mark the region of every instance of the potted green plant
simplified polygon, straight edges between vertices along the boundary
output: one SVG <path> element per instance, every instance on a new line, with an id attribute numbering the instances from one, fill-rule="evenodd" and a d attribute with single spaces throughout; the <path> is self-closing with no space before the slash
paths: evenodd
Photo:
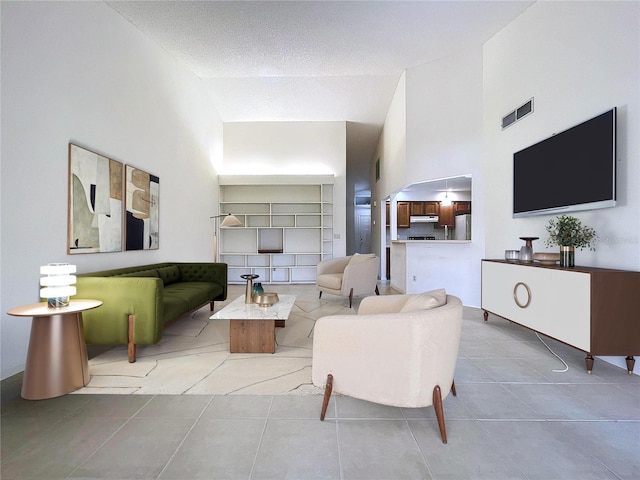
<path id="1" fill-rule="evenodd" d="M 592 228 L 582 224 L 578 218 L 568 215 L 562 215 L 554 219 L 550 219 L 546 227 L 549 237 L 544 243 L 548 246 L 558 245 L 560 248 L 560 265 L 566 267 L 575 267 L 575 248 L 581 249 L 587 248 L 592 251 L 595 251 L 594 243 L 597 236 L 596 231 Z"/>

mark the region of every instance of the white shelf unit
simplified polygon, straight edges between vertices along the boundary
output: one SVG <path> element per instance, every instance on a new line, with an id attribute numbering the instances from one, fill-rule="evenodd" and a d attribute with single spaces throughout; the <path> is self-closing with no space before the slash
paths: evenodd
<path id="1" fill-rule="evenodd" d="M 219 257 L 220 261 L 228 264 L 228 282 L 243 284 L 242 274 L 258 274 L 257 282 L 272 284 L 307 284 L 316 282 L 316 266 L 319 261 L 333 258 L 333 176 L 219 176 L 220 192 L 220 214 L 233 214 L 242 222 L 242 226 L 220 228 Z"/>

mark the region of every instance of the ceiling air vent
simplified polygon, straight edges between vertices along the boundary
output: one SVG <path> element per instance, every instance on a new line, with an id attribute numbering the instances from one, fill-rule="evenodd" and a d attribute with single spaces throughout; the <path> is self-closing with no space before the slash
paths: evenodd
<path id="1" fill-rule="evenodd" d="M 502 128 L 503 130 L 521 119 L 525 117 L 533 112 L 533 97 L 525 103 L 509 113 L 502 118 Z"/>

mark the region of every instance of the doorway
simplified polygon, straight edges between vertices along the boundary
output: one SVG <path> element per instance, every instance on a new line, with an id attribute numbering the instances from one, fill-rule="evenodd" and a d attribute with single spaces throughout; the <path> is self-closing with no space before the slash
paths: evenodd
<path id="1" fill-rule="evenodd" d="M 367 212 L 357 212 L 357 234 L 359 239 L 358 252 L 362 254 L 371 253 L 371 217 L 370 210 L 367 209 Z"/>

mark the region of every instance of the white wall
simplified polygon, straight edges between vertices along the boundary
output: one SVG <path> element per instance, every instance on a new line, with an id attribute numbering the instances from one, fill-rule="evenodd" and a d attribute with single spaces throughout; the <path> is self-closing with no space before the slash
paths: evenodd
<path id="1" fill-rule="evenodd" d="M 517 249 L 522 245 L 521 236 L 537 236 L 541 239 L 534 242 L 534 251 L 545 250 L 543 242 L 547 237 L 545 226 L 553 214 L 512 220 L 512 156 L 514 152 L 603 112 L 614 106 L 618 106 L 618 207 L 574 214 L 585 223 L 595 228 L 600 238 L 596 252 L 576 251 L 576 264 L 640 271 L 640 2 L 538 2 L 486 43 L 484 50 L 483 108 L 485 177 L 492 187 L 485 191 L 486 204 L 492 213 L 486 217 L 486 253 L 488 258 L 502 258 L 506 249 Z M 503 131 L 500 126 L 501 117 L 534 96 L 534 113 Z"/>
<path id="2" fill-rule="evenodd" d="M 407 242 L 405 247 L 406 255 L 404 270 L 405 276 L 405 284 L 398 284 L 402 291 L 409 294 L 418 293 L 441 288 L 445 288 L 447 293 L 459 297 L 466 306 L 480 306 L 480 301 L 475 299 L 479 294 L 479 269 L 480 261 L 477 257 L 474 243 L 431 244 L 427 242 Z M 392 270 L 392 283 L 396 284 L 394 270 Z"/>
<path id="3" fill-rule="evenodd" d="M 80 272 L 162 261 L 210 260 L 212 255 L 212 234 L 208 217 L 217 212 L 217 177 L 212 163 L 221 153 L 222 124 L 206 91 L 199 80 L 102 2 L 2 2 L 2 60 L 1 233 L 1 341 L 2 379 L 24 369 L 30 326 L 29 319 L 8 316 L 5 312 L 14 307 L 38 302 L 39 266 L 51 262 L 76 263 Z M 155 251 L 66 255 L 68 162 L 68 144 L 70 140 L 117 160 L 146 170 L 160 177 L 160 249 Z"/>
<path id="4" fill-rule="evenodd" d="M 371 195 L 372 204 L 371 211 L 371 219 L 372 231 L 371 238 L 372 252 L 376 253 L 381 259 L 381 278 L 386 279 L 386 250 L 381 248 L 382 242 L 386 237 L 385 199 L 405 183 L 406 145 L 406 72 L 403 72 L 399 80 L 387 113 L 382 131 L 378 141 L 370 169 Z M 376 161 L 379 161 L 380 178 L 376 179 Z M 395 225 L 395 216 L 393 216 L 391 222 Z"/>
<path id="5" fill-rule="evenodd" d="M 224 124 L 224 161 L 218 173 L 228 175 L 335 175 L 334 198 L 333 232 L 341 237 L 334 240 L 333 249 L 334 257 L 344 256 L 346 251 L 346 122 L 233 122 Z"/>
<path id="6" fill-rule="evenodd" d="M 460 297 L 466 306 L 480 306 L 480 268 L 485 249 L 484 240 L 485 211 L 483 197 L 482 126 L 482 74 L 483 62 L 481 46 L 470 46 L 463 51 L 417 67 L 407 70 L 407 183 L 472 174 L 472 243 L 463 245 L 440 245 L 414 251 L 421 254 L 412 259 L 413 271 L 411 275 L 412 291 L 423 291 L 447 285 L 449 293 Z M 413 282 L 413 272 L 417 278 Z"/>
<path id="7" fill-rule="evenodd" d="M 373 164 L 372 171 L 373 176 L 372 185 L 378 199 L 385 199 L 395 191 L 406 185 L 407 125 L 407 108 L 406 71 L 400 78 L 386 116 Z M 376 159 L 380 159 L 380 179 L 376 182 L 375 175 L 375 163 Z"/>
<path id="8" fill-rule="evenodd" d="M 416 178 L 425 179 L 435 179 L 466 174 L 480 174 L 482 167 L 482 45 L 468 47 L 462 52 L 422 65 L 407 70 L 407 162 L 406 183 L 414 183 Z"/>
<path id="9" fill-rule="evenodd" d="M 426 291 L 439 282 L 456 286 L 450 293 L 460 297 L 467 306 L 480 306 L 480 266 L 484 251 L 484 223 L 482 143 L 482 51 L 479 45 L 429 63 L 408 69 L 398 87 L 394 101 L 405 101 L 403 109 L 393 103 L 386 120 L 379 148 L 383 155 L 383 173 L 392 172 L 377 191 L 378 200 L 413 183 L 468 174 L 472 174 L 472 245 L 435 245 L 422 249 L 407 248 L 416 278 L 411 275 L 411 291 Z M 400 268 L 392 261 L 392 280 Z M 394 279 L 394 284 L 403 280 Z"/>

